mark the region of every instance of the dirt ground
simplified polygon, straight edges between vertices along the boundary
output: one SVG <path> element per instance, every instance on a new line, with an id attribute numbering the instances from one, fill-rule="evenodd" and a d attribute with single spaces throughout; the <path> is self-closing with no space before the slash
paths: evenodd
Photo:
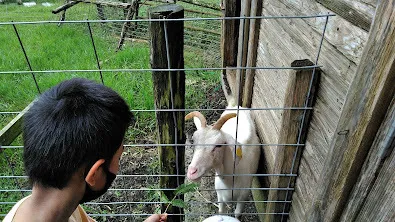
<path id="1" fill-rule="evenodd" d="M 96 202 L 144 202 L 142 203 L 121 203 L 113 205 L 91 205 L 87 206 L 88 212 L 98 212 L 102 214 L 151 214 L 159 211 L 160 206 L 157 202 L 159 201 L 159 191 L 127 191 L 110 191 Z M 121 164 L 120 175 L 159 175 L 158 157 L 156 147 L 132 147 L 126 149 L 121 160 Z M 213 191 L 202 191 L 185 194 L 185 201 L 188 207 L 184 209 L 186 214 L 191 213 L 196 215 L 185 215 L 185 221 L 191 222 L 200 221 L 208 217 L 207 214 L 214 214 L 218 212 L 218 208 L 211 202 L 216 202 L 217 196 L 214 187 L 214 177 L 203 177 L 198 190 L 211 189 Z M 151 176 L 142 176 L 136 177 L 118 177 L 113 184 L 113 188 L 133 189 L 148 188 L 159 188 L 159 177 Z M 224 108 L 227 106 L 222 90 L 213 87 L 206 90 L 206 98 L 207 103 L 198 108 Z M 140 216 L 94 217 L 99 221 L 143 221 L 147 216 Z M 242 221 L 259 221 L 258 216 L 253 214 L 257 211 L 253 203 L 247 203 L 244 213 L 253 213 L 250 215 L 242 215 Z M 207 111 L 206 116 L 208 123 L 214 122 L 220 115 L 223 111 Z M 132 142 L 143 144 L 152 143 L 156 143 L 155 136 L 144 136 L 144 137 Z M 187 167 L 193 155 L 193 149 L 187 145 L 185 155 L 185 166 Z M 187 138 L 196 130 L 193 125 L 193 121 L 187 121 L 186 128 Z M 209 174 L 214 176 L 214 170 Z M 205 216 L 196 216 L 201 213 Z M 228 211 L 233 212 L 234 208 Z M 191 202 L 202 202 L 200 203 L 193 203 Z"/>

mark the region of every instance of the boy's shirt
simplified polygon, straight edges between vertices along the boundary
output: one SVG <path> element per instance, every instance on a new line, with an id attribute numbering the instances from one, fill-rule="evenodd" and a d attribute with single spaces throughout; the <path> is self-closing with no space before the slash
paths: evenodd
<path id="1" fill-rule="evenodd" d="M 77 208 L 70 217 L 68 221 L 69 222 L 95 222 L 95 220 L 94 220 L 87 215 L 83 208 L 79 205 Z M 20 206 L 24 201 L 30 197 L 30 195 L 26 197 L 17 202 L 10 211 L 5 217 L 3 221 L 4 222 L 12 222 L 17 211 Z"/>

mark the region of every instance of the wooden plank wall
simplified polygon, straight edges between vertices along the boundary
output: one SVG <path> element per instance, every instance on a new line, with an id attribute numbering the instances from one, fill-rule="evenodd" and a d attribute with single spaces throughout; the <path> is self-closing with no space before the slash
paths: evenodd
<path id="1" fill-rule="evenodd" d="M 323 164 L 339 118 L 350 82 L 354 75 L 368 36 L 365 26 L 371 24 L 358 25 L 348 17 L 339 15 L 330 18 L 325 36 L 319 61 L 322 66 L 321 82 L 305 148 L 301 161 L 290 214 L 290 221 L 306 221 L 306 213 L 310 210 L 312 199 L 317 181 L 323 168 Z M 257 67 L 277 66 L 289 67 L 293 60 L 309 59 L 315 61 L 323 27 L 325 23 L 325 18 L 315 18 L 311 19 L 283 19 L 261 20 L 257 61 Z M 286 70 L 256 70 L 252 103 L 252 108 L 271 107 L 280 107 L 284 104 L 285 92 L 290 73 Z M 328 5 L 327 1 L 313 0 L 264 0 L 262 15 L 307 15 L 314 14 L 341 13 L 335 7 Z M 253 113 L 261 140 L 265 143 L 274 144 L 278 142 L 282 116 L 282 111 L 254 111 Z M 352 13 L 358 12 L 366 17 L 369 22 L 373 18 L 375 7 L 375 1 L 360 0 L 356 1 L 343 0 L 345 1 L 332 1 L 348 6 Z M 276 155 L 276 147 L 263 147 L 268 171 L 272 173 Z"/>
<path id="2" fill-rule="evenodd" d="M 372 174 L 361 169 L 365 166 L 371 167 L 375 165 L 370 159 L 366 160 L 367 154 L 376 149 L 375 141 L 381 143 L 388 143 L 390 153 L 394 147 L 394 138 L 388 140 L 381 135 L 392 122 L 391 119 L 384 120 L 395 94 L 395 13 L 395 0 L 379 1 L 373 22 L 370 29 L 370 34 L 363 52 L 357 71 L 348 91 L 345 103 L 336 129 L 336 133 L 331 143 L 313 202 L 314 209 L 309 213 L 308 221 L 329 221 L 338 222 L 343 214 L 347 214 L 349 218 L 341 221 L 353 221 L 358 214 L 365 214 L 366 211 L 370 211 L 369 215 L 378 218 L 379 210 L 390 211 L 389 218 L 395 219 L 395 212 L 391 211 L 395 206 L 391 205 L 383 205 L 375 209 L 366 209 L 376 204 L 366 205 L 366 195 L 370 195 L 373 191 L 368 187 L 380 179 L 373 177 L 369 182 L 365 177 Z M 383 183 L 375 190 L 378 194 L 384 190 L 385 196 L 391 196 L 394 192 L 386 190 L 386 183 L 390 182 L 387 173 L 381 174 L 387 170 L 388 164 L 382 169 L 373 173 L 377 175 L 384 174 Z M 353 212 L 344 209 L 353 204 Z M 361 203 L 368 207 L 361 211 Z M 368 188 L 362 193 L 361 185 Z M 380 198 L 374 202 L 384 200 Z M 388 199 L 393 199 L 394 195 Z M 380 220 L 375 221 L 388 221 Z"/>

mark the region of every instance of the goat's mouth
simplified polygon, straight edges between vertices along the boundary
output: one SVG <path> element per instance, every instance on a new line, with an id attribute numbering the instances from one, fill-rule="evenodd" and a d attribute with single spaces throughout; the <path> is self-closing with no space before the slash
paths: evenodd
<path id="1" fill-rule="evenodd" d="M 204 175 L 204 171 L 200 170 L 197 169 L 199 168 L 191 167 L 191 165 L 188 169 L 187 175 L 188 179 L 194 182 L 196 182 L 200 181 L 201 177 Z"/>
<path id="2" fill-rule="evenodd" d="M 188 179 L 193 182 L 200 182 L 202 177 L 200 176 L 196 177 L 188 175 Z"/>

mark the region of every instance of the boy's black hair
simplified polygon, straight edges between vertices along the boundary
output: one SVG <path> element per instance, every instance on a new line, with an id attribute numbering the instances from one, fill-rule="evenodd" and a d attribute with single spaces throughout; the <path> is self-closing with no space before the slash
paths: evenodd
<path id="1" fill-rule="evenodd" d="M 126 130 L 133 116 L 124 100 L 113 90 L 105 86 L 86 79 L 76 78 L 61 83 L 43 93 L 24 116 L 24 160 L 26 173 L 33 184 L 38 183 L 46 187 L 64 188 L 68 183 L 74 173 L 83 166 L 91 167 L 98 159 L 105 159 L 108 164 L 122 143 Z"/>

